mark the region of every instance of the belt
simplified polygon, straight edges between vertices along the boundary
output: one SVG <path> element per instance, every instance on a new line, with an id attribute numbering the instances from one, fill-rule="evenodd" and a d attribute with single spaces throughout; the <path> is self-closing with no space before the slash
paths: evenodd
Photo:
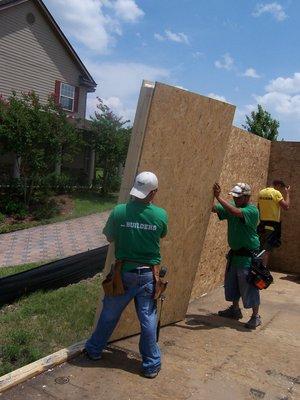
<path id="1" fill-rule="evenodd" d="M 132 270 L 126 271 L 130 273 L 142 274 L 152 272 L 152 269 L 150 267 L 146 266 L 141 266 L 143 267 L 138 267 Z"/>

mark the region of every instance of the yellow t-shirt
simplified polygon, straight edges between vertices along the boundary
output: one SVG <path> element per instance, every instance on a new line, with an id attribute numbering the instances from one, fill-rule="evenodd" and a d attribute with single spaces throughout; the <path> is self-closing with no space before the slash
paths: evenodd
<path id="1" fill-rule="evenodd" d="M 273 221 L 280 222 L 280 207 L 279 203 L 283 198 L 281 192 L 271 187 L 266 187 L 268 188 L 263 189 L 259 192 L 258 199 L 258 205 L 260 213 L 260 220 L 265 221 Z"/>

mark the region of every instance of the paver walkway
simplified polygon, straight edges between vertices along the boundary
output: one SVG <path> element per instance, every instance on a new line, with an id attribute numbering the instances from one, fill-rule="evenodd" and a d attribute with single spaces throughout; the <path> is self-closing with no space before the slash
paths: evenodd
<path id="1" fill-rule="evenodd" d="M 0 235 L 0 267 L 43 261 L 47 261 L 59 258 L 62 258 L 79 253 L 105 245 L 107 242 L 102 232 L 105 223 L 109 215 L 109 211 L 104 212 L 57 223 L 35 227 L 10 233 Z"/>

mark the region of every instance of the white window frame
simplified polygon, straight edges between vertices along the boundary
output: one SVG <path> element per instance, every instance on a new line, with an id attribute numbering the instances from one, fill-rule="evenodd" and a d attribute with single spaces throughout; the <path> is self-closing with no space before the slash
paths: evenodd
<path id="1" fill-rule="evenodd" d="M 66 108 L 62 107 L 64 111 L 73 112 L 74 112 L 75 100 L 76 91 L 74 90 L 76 89 L 75 86 L 69 84 L 64 82 L 60 82 L 60 88 L 59 99 L 59 103 L 62 106 L 61 101 L 61 97 L 69 98 L 69 99 L 73 100 L 72 105 L 72 110 L 70 110 Z M 73 88 L 73 97 L 68 96 L 64 95 L 62 95 L 62 85 L 66 85 Z"/>

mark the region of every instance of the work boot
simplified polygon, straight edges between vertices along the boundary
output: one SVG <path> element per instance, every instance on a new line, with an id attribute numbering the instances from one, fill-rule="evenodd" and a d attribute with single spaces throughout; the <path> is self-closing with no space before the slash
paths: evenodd
<path id="1" fill-rule="evenodd" d="M 157 370 L 152 372 L 142 371 L 142 374 L 145 378 L 152 379 L 156 378 L 161 368 L 159 367 Z"/>
<path id="2" fill-rule="evenodd" d="M 231 306 L 224 310 L 219 311 L 218 314 L 218 315 L 222 317 L 229 318 L 233 319 L 238 320 L 243 318 L 242 312 L 241 312 L 240 308 L 234 308 L 231 304 Z"/>
<path id="3" fill-rule="evenodd" d="M 245 327 L 249 329 L 256 329 L 260 324 L 261 326 L 262 321 L 260 316 L 258 315 L 253 316 L 253 314 L 250 319 L 246 324 L 245 322 Z"/>
<path id="4" fill-rule="evenodd" d="M 101 354 L 97 356 L 89 354 L 87 350 L 85 348 L 83 352 L 87 357 L 88 358 L 93 361 L 97 361 L 101 359 L 102 357 L 102 355 Z"/>

